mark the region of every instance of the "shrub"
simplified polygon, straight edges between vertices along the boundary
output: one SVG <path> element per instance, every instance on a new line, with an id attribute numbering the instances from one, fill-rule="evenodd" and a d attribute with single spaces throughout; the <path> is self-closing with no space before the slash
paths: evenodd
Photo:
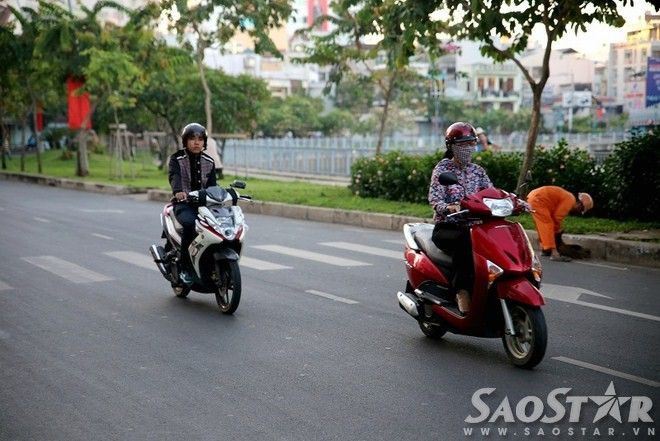
<path id="1" fill-rule="evenodd" d="M 482 166 L 486 171 L 494 186 L 509 191 L 515 191 L 519 172 L 522 162 L 522 154 L 518 152 L 504 153 L 494 153 L 491 151 L 484 151 L 476 154 L 473 159 L 474 162 Z"/>
<path id="2" fill-rule="evenodd" d="M 634 137 L 630 140 L 617 144 L 612 154 L 604 163 L 603 172 L 607 178 L 603 181 L 603 192 L 608 204 L 608 209 L 612 217 L 654 221 L 660 220 L 660 175 L 658 171 L 660 167 L 660 132 Z"/>

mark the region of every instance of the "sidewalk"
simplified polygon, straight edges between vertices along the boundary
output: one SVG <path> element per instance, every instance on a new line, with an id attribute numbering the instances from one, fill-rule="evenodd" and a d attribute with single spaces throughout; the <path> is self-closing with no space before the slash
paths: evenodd
<path id="1" fill-rule="evenodd" d="M 410 222 L 432 222 L 431 219 L 317 207 L 305 206 L 263 201 L 257 201 L 249 203 L 241 203 L 241 207 L 247 213 L 268 215 L 322 222 L 334 223 L 387 230 L 401 231 L 403 224 Z M 660 237 L 660 232 L 656 231 L 635 233 L 613 233 L 605 235 L 564 235 L 565 242 L 581 245 L 590 249 L 593 259 L 656 268 L 660 268 L 660 245 L 657 241 Z M 146 200 L 168 202 L 171 196 L 170 192 L 162 190 L 141 189 L 47 177 L 23 173 L 12 173 L 0 171 L 0 180 L 11 180 L 65 188 L 119 195 L 146 194 Z M 537 232 L 530 230 L 526 231 L 532 243 L 537 243 Z M 256 173 L 247 176 L 257 177 Z M 292 180 L 296 177 L 286 177 Z"/>

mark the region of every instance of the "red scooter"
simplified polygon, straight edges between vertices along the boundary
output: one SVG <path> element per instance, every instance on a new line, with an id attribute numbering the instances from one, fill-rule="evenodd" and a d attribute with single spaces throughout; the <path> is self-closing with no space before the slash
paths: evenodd
<path id="1" fill-rule="evenodd" d="M 455 299 L 456 291 L 450 281 L 454 270 L 451 256 L 439 249 L 431 240 L 434 225 L 423 223 L 404 224 L 403 231 L 406 243 L 404 254 L 408 279 L 405 292 L 397 292 L 400 307 L 417 320 L 423 333 L 430 338 L 441 338 L 446 332 L 481 337 L 502 338 L 506 353 L 514 365 L 531 369 L 541 361 L 545 353 L 547 341 L 547 330 L 544 316 L 540 308 L 545 303 L 540 288 L 542 273 L 541 265 L 522 226 L 518 223 L 507 221 L 504 217 L 528 210 L 527 205 L 513 194 L 491 187 L 464 198 L 460 203 L 461 210 L 448 216 L 444 222 L 454 223 L 453 227 L 469 229 L 474 269 L 470 311 L 464 315 L 458 309 Z M 441 185 L 460 185 L 452 172 L 439 175 Z"/>

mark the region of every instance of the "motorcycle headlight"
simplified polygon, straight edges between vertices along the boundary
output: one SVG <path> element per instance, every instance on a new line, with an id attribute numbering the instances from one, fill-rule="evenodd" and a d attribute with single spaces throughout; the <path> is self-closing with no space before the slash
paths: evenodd
<path id="1" fill-rule="evenodd" d="M 505 217 L 511 215 L 513 211 L 514 206 L 512 201 L 510 198 L 502 199 L 484 198 L 483 201 L 486 206 L 490 209 L 493 216 L 501 217 Z"/>

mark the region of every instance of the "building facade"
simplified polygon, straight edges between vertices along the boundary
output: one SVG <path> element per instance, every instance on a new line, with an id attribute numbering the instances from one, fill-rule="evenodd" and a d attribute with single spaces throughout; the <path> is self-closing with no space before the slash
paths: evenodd
<path id="1" fill-rule="evenodd" d="M 617 104 L 623 106 L 623 110 L 631 114 L 645 112 L 646 70 L 648 57 L 660 57 L 660 15 L 646 14 L 643 22 L 639 28 L 627 33 L 626 42 L 610 44 L 610 49 L 607 72 L 608 95 L 613 98 Z"/>

